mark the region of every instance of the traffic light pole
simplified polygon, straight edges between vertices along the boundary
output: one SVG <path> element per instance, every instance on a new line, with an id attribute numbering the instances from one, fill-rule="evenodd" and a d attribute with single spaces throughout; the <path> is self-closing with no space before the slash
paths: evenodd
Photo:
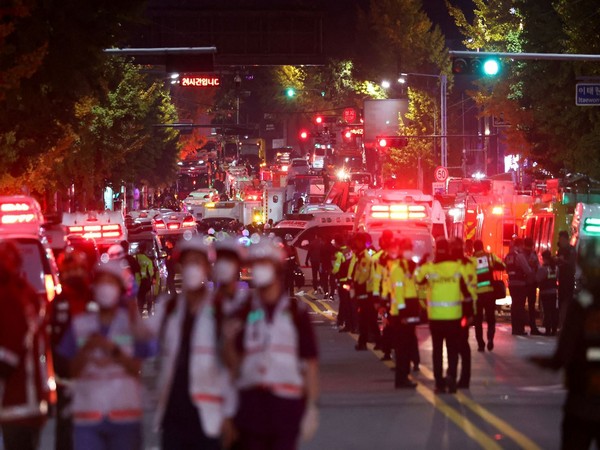
<path id="1" fill-rule="evenodd" d="M 444 74 L 440 74 L 440 98 L 441 120 L 440 135 L 441 133 L 441 167 L 447 167 L 447 123 L 447 76 Z"/>

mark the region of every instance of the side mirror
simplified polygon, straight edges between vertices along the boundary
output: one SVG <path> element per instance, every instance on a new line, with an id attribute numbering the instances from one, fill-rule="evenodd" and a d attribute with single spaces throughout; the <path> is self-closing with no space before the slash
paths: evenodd
<path id="1" fill-rule="evenodd" d="M 301 247 L 305 247 L 309 245 L 309 241 L 307 240 L 303 240 L 301 243 Z"/>

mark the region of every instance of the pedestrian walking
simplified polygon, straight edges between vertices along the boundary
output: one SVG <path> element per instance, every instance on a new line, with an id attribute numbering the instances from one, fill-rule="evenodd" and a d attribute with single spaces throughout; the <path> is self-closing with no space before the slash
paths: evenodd
<path id="1" fill-rule="evenodd" d="M 558 247 L 556 258 L 557 265 L 559 269 L 558 290 L 559 312 L 559 330 L 564 324 L 567 309 L 574 297 L 575 276 L 576 270 L 577 253 L 574 247 L 570 243 L 570 238 L 567 231 L 563 230 L 559 232 Z"/>
<path id="2" fill-rule="evenodd" d="M 333 262 L 335 258 L 336 249 L 334 244 L 335 240 L 328 241 L 324 240 L 321 252 L 321 257 L 320 278 L 324 299 L 329 300 L 333 300 L 336 287 L 335 277 L 332 274 L 333 266 Z"/>
<path id="3" fill-rule="evenodd" d="M 527 306 L 530 331 L 530 335 L 540 335 L 541 333 L 538 329 L 536 324 L 537 314 L 536 308 L 537 292 L 537 286 L 536 275 L 540 266 L 539 259 L 534 249 L 533 239 L 529 238 L 525 238 L 523 241 L 523 254 L 529 266 L 530 271 L 526 281 L 526 302 Z"/>
<path id="4" fill-rule="evenodd" d="M 556 351 L 552 357 L 532 357 L 532 361 L 543 367 L 555 370 L 564 368 L 567 393 L 563 411 L 561 450 L 588 450 L 595 441 L 596 447 L 600 446 L 600 362 L 598 356 L 598 345 L 600 333 L 600 240 L 591 239 L 581 243 L 578 262 L 582 275 L 582 289 L 574 300 L 569 303 L 564 324 L 561 330 Z"/>
<path id="5" fill-rule="evenodd" d="M 34 450 L 38 448 L 41 432 L 47 417 L 52 393 L 49 386 L 49 371 L 47 365 L 50 355 L 46 353 L 49 346 L 47 342 L 45 308 L 34 289 L 22 275 L 22 258 L 16 245 L 8 241 L 0 242 L 0 387 L 0 423 L 5 450 Z"/>
<path id="6" fill-rule="evenodd" d="M 110 261 L 99 265 L 96 269 L 92 288 L 94 300 L 99 310 L 86 312 L 75 316 L 57 349 L 57 353 L 70 361 L 69 365 L 73 394 L 74 449 L 89 450 L 138 450 L 142 444 L 142 387 L 140 377 L 141 359 L 152 355 L 149 343 L 137 339 L 136 333 L 139 317 L 135 302 L 131 300 L 127 308 L 120 307 L 120 302 L 127 291 L 122 262 Z"/>
<path id="7" fill-rule="evenodd" d="M 322 282 L 320 276 L 322 273 L 321 268 L 323 248 L 323 242 L 320 236 L 317 234 L 308 245 L 307 249 L 307 253 L 305 261 L 305 265 L 311 267 L 312 277 L 312 284 L 314 292 L 325 291 L 321 288 Z"/>
<path id="8" fill-rule="evenodd" d="M 236 399 L 229 372 L 225 365 L 221 349 L 223 343 L 222 334 L 224 315 L 223 304 L 217 301 L 208 287 L 211 271 L 212 249 L 201 235 L 181 240 L 177 248 L 177 261 L 181 267 L 182 281 L 182 294 L 171 295 L 159 302 L 156 314 L 148 324 L 159 340 L 160 370 L 158 379 L 159 397 L 154 423 L 156 428 L 162 430 L 161 445 L 164 450 L 195 449 L 217 449 L 230 447 L 234 435 L 233 421 Z"/>
<path id="9" fill-rule="evenodd" d="M 544 333 L 547 336 L 553 336 L 557 334 L 559 320 L 558 313 L 558 267 L 550 251 L 546 249 L 542 254 L 542 258 L 543 262 L 536 275 L 539 290 L 540 302 L 542 306 Z"/>
<path id="10" fill-rule="evenodd" d="M 267 238 L 249 248 L 249 257 L 256 291 L 240 314 L 235 327 L 230 327 L 237 333 L 230 333 L 226 347 L 233 373 L 238 373 L 237 385 L 239 389 L 239 410 L 235 420 L 239 432 L 241 448 L 247 450 L 296 450 L 299 436 L 309 438 L 315 433 L 318 422 L 317 398 L 318 394 L 318 358 L 317 344 L 307 310 L 286 293 L 283 281 L 285 266 L 285 254 L 280 246 Z"/>
<path id="11" fill-rule="evenodd" d="M 58 450 L 69 450 L 73 448 L 73 433 L 71 409 L 72 395 L 69 376 L 69 361 L 58 353 L 57 349 L 66 332 L 70 328 L 73 317 L 85 313 L 92 299 L 90 277 L 91 268 L 85 253 L 75 250 L 67 249 L 60 257 L 58 261 L 62 290 L 50 305 L 50 340 L 52 351 L 54 369 L 56 377 L 57 391 L 55 447 Z"/>
<path id="12" fill-rule="evenodd" d="M 523 247 L 523 240 L 520 238 L 514 238 L 511 248 L 506 256 L 504 261 L 508 275 L 508 285 L 510 294 L 512 299 L 511 310 L 511 326 L 513 335 L 527 335 L 525 328 L 525 306 L 527 295 L 527 281 L 530 277 L 531 273 L 531 269 L 526 259 L 522 253 Z"/>
<path id="13" fill-rule="evenodd" d="M 475 333 L 479 352 L 484 352 L 486 347 L 486 343 L 483 337 L 483 322 L 484 316 L 487 326 L 487 350 L 491 352 L 494 348 L 494 341 L 496 325 L 496 300 L 493 287 L 494 275 L 494 270 L 504 270 L 505 266 L 501 259 L 492 253 L 485 252 L 483 242 L 478 239 L 473 242 L 474 253 L 472 258 L 476 264 L 477 282 L 477 305 L 475 313 Z"/>
<path id="14" fill-rule="evenodd" d="M 295 272 L 298 266 L 299 268 L 298 256 L 296 248 L 292 244 L 293 238 L 291 234 L 286 234 L 284 240 L 283 247 L 285 254 L 285 270 L 283 275 L 285 284 L 285 288 L 291 297 L 295 295 Z"/>
<path id="15" fill-rule="evenodd" d="M 136 274 L 136 283 L 138 284 L 137 303 L 140 314 L 146 311 L 148 315 L 151 315 L 154 302 L 149 298 L 152 288 L 155 274 L 153 261 L 146 255 L 147 247 L 145 242 L 140 242 L 136 252 L 135 258 L 140 268 L 140 272 Z"/>
<path id="16" fill-rule="evenodd" d="M 247 283 L 240 281 L 240 272 L 242 268 L 242 262 L 244 258 L 243 250 L 238 240 L 232 237 L 224 237 L 226 238 L 216 240 L 214 246 L 216 259 L 212 271 L 215 288 L 215 298 L 216 302 L 221 303 L 223 310 L 225 316 L 229 316 L 239 309 L 246 299 L 249 294 Z"/>
<path id="17" fill-rule="evenodd" d="M 461 319 L 463 315 L 463 308 L 461 284 L 466 282 L 461 264 L 454 260 L 450 254 L 448 241 L 444 239 L 437 239 L 435 257 L 433 262 L 427 262 L 416 270 L 416 282 L 427 285 L 430 290 L 430 296 L 428 300 L 428 316 L 433 348 L 432 355 L 436 393 L 456 393 L 456 383 L 458 356 L 458 350 L 461 332 Z M 443 374 L 443 350 L 444 342 L 446 346 L 448 365 L 446 377 Z"/>

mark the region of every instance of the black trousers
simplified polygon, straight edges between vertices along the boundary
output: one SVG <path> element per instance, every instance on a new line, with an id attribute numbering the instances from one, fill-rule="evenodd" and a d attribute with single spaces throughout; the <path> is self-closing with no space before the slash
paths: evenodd
<path id="1" fill-rule="evenodd" d="M 311 261 L 312 283 L 313 289 L 316 291 L 321 281 L 320 276 L 320 263 Z"/>
<path id="2" fill-rule="evenodd" d="M 511 325 L 513 334 L 521 334 L 525 332 L 525 313 L 526 291 L 527 287 L 525 285 L 521 286 L 513 286 L 509 286 L 509 291 L 512 299 L 511 312 Z"/>
<path id="3" fill-rule="evenodd" d="M 151 301 L 148 301 L 148 295 L 152 287 L 151 279 L 147 278 L 143 278 L 140 283 L 140 284 L 137 296 L 138 308 L 141 314 L 145 306 L 150 314 L 151 305 Z"/>
<path id="4" fill-rule="evenodd" d="M 458 350 L 461 330 L 460 319 L 454 320 L 430 320 L 429 323 L 432 341 L 432 350 L 433 368 L 435 383 L 437 388 L 445 388 L 446 384 L 443 374 L 443 347 L 445 342 L 447 353 L 448 364 L 447 373 L 447 377 L 455 382 L 457 374 Z"/>
<path id="5" fill-rule="evenodd" d="M 358 285 L 355 289 L 359 310 L 359 330 L 358 345 L 363 346 L 370 341 L 379 342 L 380 336 L 377 320 L 377 311 L 374 305 L 372 296 L 367 293 L 365 285 Z"/>
<path id="6" fill-rule="evenodd" d="M 483 339 L 483 329 L 482 325 L 484 316 L 487 324 L 487 336 L 488 342 L 493 342 L 495 334 L 496 318 L 495 312 L 496 306 L 494 297 L 492 293 L 482 293 L 478 295 L 476 308 L 475 323 L 475 334 L 478 345 L 480 348 L 485 346 L 485 343 Z"/>
<path id="7" fill-rule="evenodd" d="M 526 286 L 526 300 L 528 311 L 529 326 L 531 331 L 537 330 L 536 317 L 536 285 L 534 284 L 532 285 L 530 284 Z"/>
<path id="8" fill-rule="evenodd" d="M 600 423 L 596 421 L 587 420 L 580 417 L 565 413 L 562 424 L 562 437 L 561 450 L 587 450 L 591 448 L 591 444 L 595 442 L 597 447 L 600 448 Z"/>
<path id="9" fill-rule="evenodd" d="M 4 447 L 5 450 L 37 450 L 39 445 L 42 426 L 30 426 L 5 423 L 6 424 L 2 424 L 2 431 Z"/>
<path id="10" fill-rule="evenodd" d="M 415 325 L 411 324 L 403 323 L 401 318 L 397 316 L 391 316 L 390 321 L 391 335 L 393 339 L 393 345 L 395 356 L 395 385 L 398 386 L 407 381 L 410 370 L 410 362 L 414 352 L 414 346 L 418 345 L 415 330 Z"/>
<path id="11" fill-rule="evenodd" d="M 469 343 L 469 334 L 470 326 L 460 327 L 460 333 L 458 349 L 459 356 L 461 369 L 460 372 L 459 383 L 467 386 L 470 384 L 471 372 L 471 349 Z"/>
<path id="12" fill-rule="evenodd" d="M 543 325 L 545 329 L 545 333 L 548 334 L 556 333 L 558 328 L 559 320 L 559 311 L 557 305 L 557 294 L 540 294 L 540 302 L 542 306 L 543 314 Z"/>
<path id="13" fill-rule="evenodd" d="M 567 310 L 570 304 L 573 300 L 574 294 L 574 280 L 565 280 L 559 279 L 558 293 L 559 309 L 559 328 L 562 328 L 566 317 Z"/>

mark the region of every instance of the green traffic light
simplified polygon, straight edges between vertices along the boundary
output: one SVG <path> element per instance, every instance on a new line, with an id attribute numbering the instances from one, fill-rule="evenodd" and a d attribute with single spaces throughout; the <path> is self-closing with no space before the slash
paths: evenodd
<path id="1" fill-rule="evenodd" d="M 498 60 L 496 59 L 488 59 L 484 61 L 483 66 L 483 73 L 487 76 L 497 76 L 500 71 L 500 64 Z"/>
<path id="2" fill-rule="evenodd" d="M 296 94 L 296 92 L 294 88 L 287 88 L 285 92 L 286 92 L 286 96 L 290 98 L 294 97 Z"/>

